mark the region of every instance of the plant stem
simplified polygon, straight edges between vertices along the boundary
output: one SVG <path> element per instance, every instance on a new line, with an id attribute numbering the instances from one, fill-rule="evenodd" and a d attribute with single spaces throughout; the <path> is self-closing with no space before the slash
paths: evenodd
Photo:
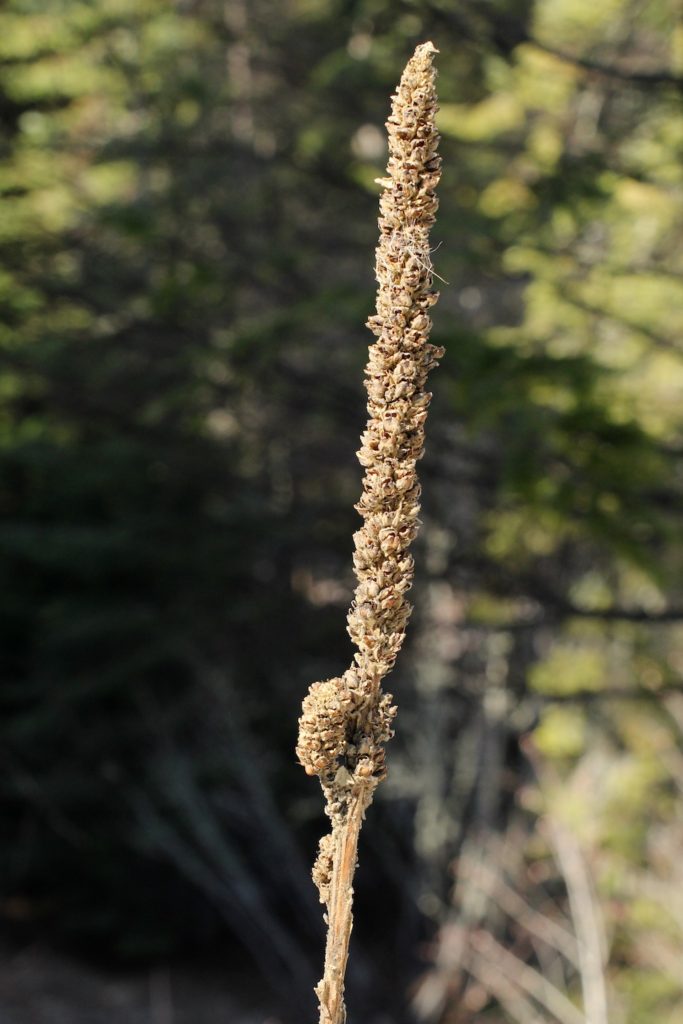
<path id="1" fill-rule="evenodd" d="M 341 1024 L 345 1019 L 343 996 L 345 975 L 353 920 L 353 881 L 357 860 L 358 839 L 365 811 L 371 799 L 373 786 L 367 783 L 360 783 L 355 788 L 349 802 L 347 815 L 333 830 L 334 848 L 332 872 L 328 905 L 328 932 L 323 977 L 316 989 L 320 1004 L 320 1024 Z"/>
<path id="2" fill-rule="evenodd" d="M 424 453 L 424 433 L 430 396 L 426 389 L 427 376 L 444 351 L 428 341 L 431 325 L 428 310 L 436 301 L 428 235 L 438 206 L 435 190 L 441 173 L 437 147 L 434 45 L 420 44 L 401 75 L 388 122 L 389 159 L 380 202 L 380 238 L 376 252 L 377 308 L 367 325 L 376 336 L 365 372 L 369 416 L 358 456 L 365 471 L 361 498 L 356 507 L 364 522 L 354 536 L 354 570 L 358 581 L 348 618 L 348 631 L 357 649 L 352 666 L 340 677 L 311 684 L 303 703 L 296 754 L 307 773 L 320 778 L 333 831 L 322 838 L 313 876 L 327 910 L 328 935 L 323 978 L 316 988 L 320 1003 L 320 1024 L 345 1024 L 344 981 L 352 923 L 353 884 L 360 827 L 376 786 L 386 776 L 384 746 L 391 737 L 394 711 L 391 694 L 383 693 L 381 682 L 393 665 L 404 639 L 410 608 L 406 594 L 412 583 L 414 563 L 408 550 L 419 529 L 420 487 L 415 466 Z"/>

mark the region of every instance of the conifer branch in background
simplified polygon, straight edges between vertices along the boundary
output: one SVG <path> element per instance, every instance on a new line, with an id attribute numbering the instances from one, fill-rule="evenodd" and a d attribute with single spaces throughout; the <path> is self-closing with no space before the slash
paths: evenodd
<path id="1" fill-rule="evenodd" d="M 344 1024 L 344 980 L 352 922 L 353 881 L 360 827 L 377 785 L 385 776 L 384 746 L 391 736 L 395 710 L 391 694 L 382 692 L 382 680 L 392 667 L 404 638 L 410 608 L 406 594 L 412 583 L 414 564 L 408 548 L 418 532 L 420 487 L 415 467 L 424 450 L 424 428 L 431 396 L 425 389 L 427 376 L 444 352 L 428 342 L 431 324 L 428 312 L 439 296 L 434 291 L 428 234 L 438 207 L 435 191 L 441 174 L 437 148 L 434 46 L 430 42 L 418 46 L 402 74 L 388 123 L 389 160 L 380 203 L 380 238 L 376 254 L 377 308 L 367 325 L 376 336 L 366 369 L 369 417 L 358 457 L 365 470 L 362 496 L 356 508 L 365 522 L 355 535 L 354 570 L 358 581 L 348 619 L 348 630 L 357 649 L 352 666 L 340 677 L 312 684 L 304 700 L 296 754 L 308 774 L 320 777 L 332 828 L 322 839 L 312 875 L 327 910 L 328 936 L 323 977 L 316 989 L 320 1004 L 320 1024 Z"/>

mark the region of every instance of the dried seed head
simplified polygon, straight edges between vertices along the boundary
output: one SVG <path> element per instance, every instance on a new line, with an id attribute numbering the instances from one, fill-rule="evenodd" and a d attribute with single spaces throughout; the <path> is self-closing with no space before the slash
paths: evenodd
<path id="1" fill-rule="evenodd" d="M 435 190 L 439 177 L 438 136 L 434 123 L 436 108 L 432 44 L 419 45 L 400 81 L 387 125 L 389 138 L 389 160 L 380 203 L 380 239 L 376 254 L 377 310 L 367 322 L 376 339 L 370 350 L 366 379 L 369 416 L 358 457 L 365 470 L 362 495 L 356 507 L 365 522 L 355 536 L 354 568 L 359 581 L 348 619 L 348 631 L 361 656 L 362 684 L 379 698 L 379 681 L 391 667 L 402 643 L 410 610 L 405 595 L 412 582 L 413 562 L 405 553 L 418 530 L 420 489 L 415 464 L 423 454 L 425 421 L 431 396 L 425 387 L 428 372 L 443 351 L 428 343 L 431 321 L 424 311 L 437 299 L 432 289 L 432 268 L 428 234 L 437 209 Z"/>
<path id="2" fill-rule="evenodd" d="M 435 124 L 436 101 L 432 43 L 418 46 L 401 77 L 388 122 L 389 159 L 380 202 L 380 240 L 376 251 L 377 309 L 367 322 L 376 339 L 370 348 L 366 377 L 368 419 L 357 457 L 364 468 L 363 492 L 356 507 L 364 523 L 354 536 L 353 564 L 358 583 L 348 617 L 348 630 L 357 649 L 352 665 L 342 678 L 313 684 L 303 703 L 297 755 L 308 774 L 319 774 L 333 831 L 322 839 L 313 874 L 323 902 L 331 901 L 338 912 L 331 912 L 325 975 L 316 989 L 320 1002 L 322 1024 L 339 1024 L 344 1019 L 343 980 L 350 927 L 351 887 L 355 858 L 340 857 L 334 870 L 334 846 L 360 827 L 359 810 L 362 815 L 376 785 L 385 775 L 384 745 L 390 739 L 395 711 L 390 694 L 381 694 L 381 680 L 392 667 L 404 638 L 410 607 L 405 597 L 413 578 L 413 559 L 407 551 L 419 528 L 419 486 L 415 467 L 424 450 L 424 427 L 431 395 L 426 389 L 427 375 L 444 351 L 428 342 L 431 324 L 427 311 L 436 301 L 428 234 L 438 208 L 435 190 L 440 175 Z"/>
<path id="3" fill-rule="evenodd" d="M 301 717 L 299 721 L 299 736 L 296 751 L 300 762 L 308 775 L 322 774 L 332 770 L 344 748 L 346 740 L 346 730 L 354 703 L 354 696 L 341 678 L 334 678 L 326 681 L 313 683 L 303 701 Z"/>

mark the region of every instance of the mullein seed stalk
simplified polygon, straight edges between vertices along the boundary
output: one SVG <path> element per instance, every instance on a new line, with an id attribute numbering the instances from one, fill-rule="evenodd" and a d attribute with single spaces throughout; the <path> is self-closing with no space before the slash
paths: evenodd
<path id="1" fill-rule="evenodd" d="M 418 532 L 420 487 L 415 466 L 424 453 L 425 422 L 431 395 L 426 389 L 427 377 L 444 351 L 428 342 L 431 326 L 429 310 L 439 296 L 434 290 L 429 235 L 439 205 L 435 192 L 440 176 L 439 138 L 434 121 L 437 108 L 433 57 L 437 51 L 430 42 L 418 46 L 401 76 L 387 124 L 389 157 L 380 203 L 380 237 L 376 253 L 377 303 L 367 325 L 377 338 L 370 347 L 366 375 L 369 416 L 357 457 L 364 469 L 362 495 L 356 507 L 364 522 L 355 535 L 353 561 L 357 584 L 348 617 L 348 631 L 357 650 L 350 668 L 340 677 L 312 684 L 303 702 L 296 755 L 308 774 L 320 778 L 332 831 L 322 837 L 312 875 L 326 910 L 328 933 L 323 977 L 316 989 L 320 1007 L 320 1024 L 345 1024 L 344 981 L 352 922 L 353 883 L 360 826 L 378 783 L 386 776 L 384 744 L 391 738 L 395 711 L 391 694 L 382 692 L 382 680 L 391 669 L 402 644 L 411 609 L 406 595 L 412 584 L 414 563 L 408 548 Z"/>

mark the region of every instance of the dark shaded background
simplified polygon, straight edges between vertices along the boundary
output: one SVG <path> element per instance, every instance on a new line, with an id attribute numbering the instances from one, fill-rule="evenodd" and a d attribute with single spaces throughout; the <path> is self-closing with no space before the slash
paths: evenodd
<path id="1" fill-rule="evenodd" d="M 683 925 L 675 852 L 681 833 L 681 574 L 683 82 L 683 32 L 676 4 L 437 0 L 287 0 L 9 0 L 0 13 L 0 341 L 3 371 L 0 383 L 0 929 L 12 970 L 0 976 L 9 1023 L 111 1020 L 87 1008 L 115 978 L 151 977 L 154 997 L 125 1021 L 312 1021 L 324 931 L 308 870 L 323 823 L 319 789 L 294 762 L 297 709 L 310 681 L 336 675 L 352 654 L 344 629 L 360 473 L 354 454 L 365 418 L 362 379 L 372 302 L 377 190 L 389 96 L 414 45 L 430 37 L 439 48 L 443 178 L 435 260 L 442 283 L 433 339 L 448 351 L 433 384 L 414 613 L 407 647 L 390 681 L 401 709 L 389 770 L 364 832 L 349 990 L 350 1024 L 492 1021 L 557 1020 L 542 993 L 517 988 L 515 964 L 526 963 L 574 1005 L 590 1006 L 585 963 L 552 943 L 554 922 L 591 950 L 601 934 L 610 951 L 602 974 L 615 1021 L 658 1024 L 683 1011 L 678 957 Z M 40 957 L 67 957 L 73 1006 L 41 993 Z M 212 984 L 244 999 L 245 1011 L 207 1002 Z"/>

